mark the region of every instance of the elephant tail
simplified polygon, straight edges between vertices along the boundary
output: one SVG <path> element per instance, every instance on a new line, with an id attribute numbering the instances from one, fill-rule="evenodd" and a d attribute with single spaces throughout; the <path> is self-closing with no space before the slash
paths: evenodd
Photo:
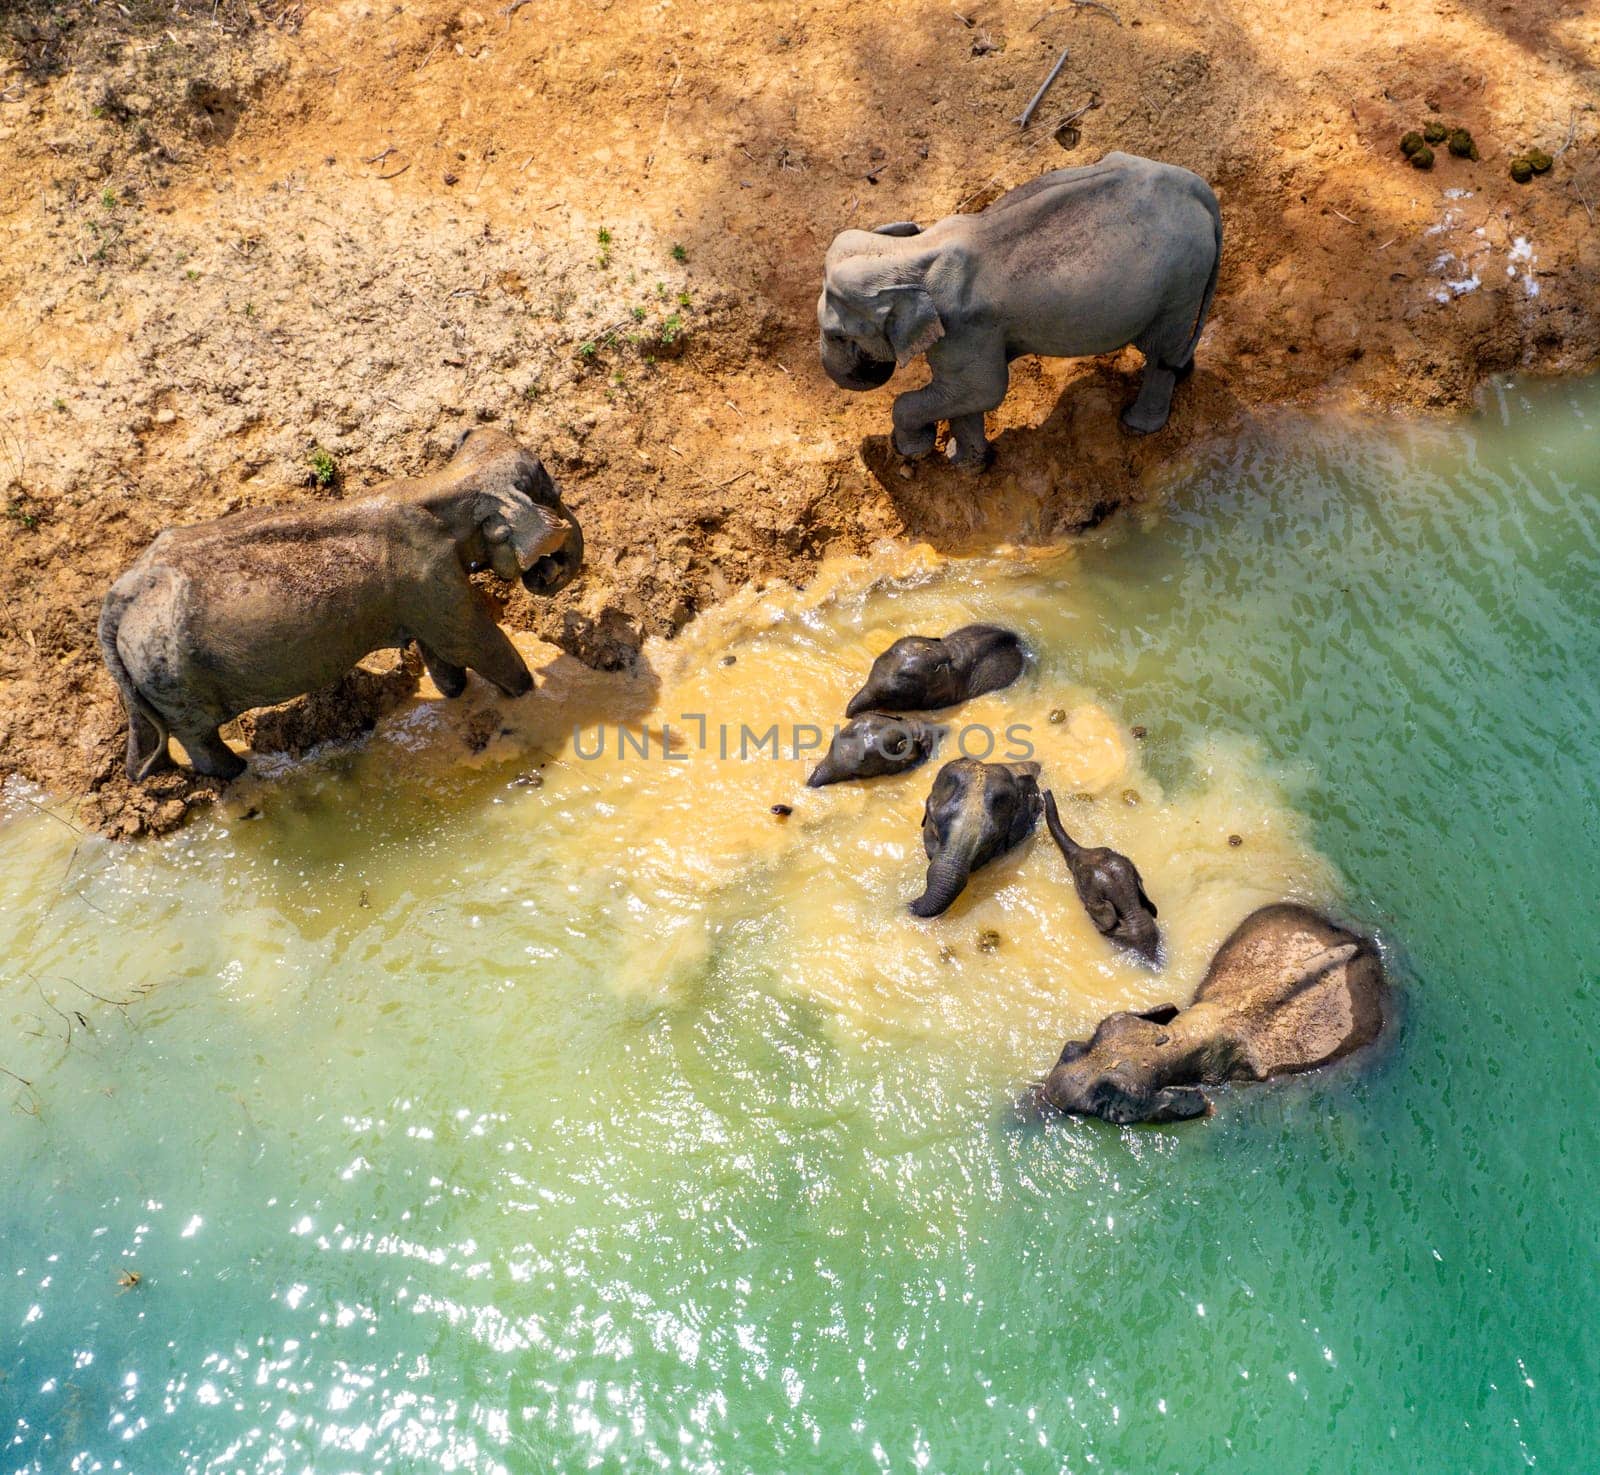
<path id="1" fill-rule="evenodd" d="M 129 723 L 126 769 L 130 781 L 140 782 L 153 772 L 167 752 L 168 727 L 161 715 L 138 690 L 118 648 L 117 637 L 121 622 L 131 600 L 113 588 L 103 603 L 98 626 L 98 639 L 103 657 L 119 692 Z"/>
<path id="2" fill-rule="evenodd" d="M 1222 251 L 1223 225 L 1219 206 L 1211 189 L 1202 185 L 1202 202 L 1212 217 L 1214 238 L 1214 258 L 1210 273 L 1195 320 L 1194 328 L 1180 363 L 1174 367 L 1185 371 L 1191 364 L 1209 314 L 1219 276 Z"/>

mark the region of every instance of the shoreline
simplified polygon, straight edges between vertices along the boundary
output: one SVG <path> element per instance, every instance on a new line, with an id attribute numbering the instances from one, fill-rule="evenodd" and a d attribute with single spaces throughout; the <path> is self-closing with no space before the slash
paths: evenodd
<path id="1" fill-rule="evenodd" d="M 250 23 L 242 5 L 186 12 L 145 48 L 80 17 L 59 43 L 7 33 L 0 123 L 19 163 L 0 189 L 0 290 L 14 305 L 0 325 L 4 545 L 0 582 L 0 775 L 16 772 L 73 801 L 93 829 L 170 830 L 211 786 L 177 774 L 134 791 L 120 775 L 122 716 L 92 637 L 99 597 L 160 528 L 249 507 L 342 495 L 439 465 L 460 428 L 494 420 L 541 454 L 586 528 L 590 561 L 573 589 L 546 603 L 512 590 L 501 619 L 605 670 L 755 581 L 808 579 L 825 558 L 897 538 L 956 554 L 1007 541 L 1050 543 L 1123 510 L 1150 508 L 1215 437 L 1271 412 L 1460 414 L 1494 374 L 1575 375 L 1600 365 L 1599 122 L 1579 24 L 1553 3 L 1529 6 L 1514 35 L 1464 14 L 1429 21 L 1450 65 L 1393 45 L 1389 15 L 1326 17 L 1300 0 L 1200 17 L 1158 8 L 1122 23 L 1003 5 L 971 29 L 941 15 L 914 32 L 870 7 L 823 4 L 801 26 L 780 6 L 745 6 L 671 39 L 666 66 L 657 13 L 623 3 L 590 28 L 445 9 L 431 2 L 362 26 L 323 12 L 287 27 Z M 851 396 L 829 385 L 816 361 L 812 311 L 825 243 L 843 225 L 937 216 L 1115 148 L 1184 163 L 1214 183 L 1225 215 L 1224 266 L 1212 319 L 1167 431 L 1135 441 L 1116 422 L 1139 374 L 1133 350 L 1098 360 L 1018 360 L 1007 402 L 989 419 L 999 463 L 981 478 L 926 462 L 905 473 L 887 446 L 890 391 Z M 288 748 L 358 730 L 409 688 L 409 671 L 391 669 L 246 720 L 255 740 Z M 1403 129 L 1432 116 L 1467 124 L 1484 155 L 1413 171 L 1396 147 Z M 1073 56 L 1029 137 L 1012 116 L 1065 44 Z M 1557 158 L 1553 174 L 1515 185 L 1506 158 L 1538 142 Z M 863 66 L 856 42 L 888 35 L 902 83 Z M 1098 95 L 1067 150 L 1043 125 Z"/>

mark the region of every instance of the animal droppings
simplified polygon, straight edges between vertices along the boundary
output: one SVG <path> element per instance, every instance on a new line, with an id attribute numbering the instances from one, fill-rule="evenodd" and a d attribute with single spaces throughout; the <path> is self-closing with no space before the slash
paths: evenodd
<path id="1" fill-rule="evenodd" d="M 999 948 L 1001 941 L 1000 935 L 996 930 L 987 928 L 979 931 L 977 938 L 977 946 L 979 951 L 986 954 L 993 953 Z"/>
<path id="2" fill-rule="evenodd" d="M 1051 710 L 1048 716 L 1049 723 L 1058 725 L 1062 723 L 1066 720 L 1066 713 L 1064 709 L 1058 708 Z"/>
<path id="3" fill-rule="evenodd" d="M 1399 145 L 1402 153 L 1408 158 L 1412 158 L 1425 147 L 1426 142 L 1422 133 L 1413 130 L 1407 132 L 1401 137 Z"/>

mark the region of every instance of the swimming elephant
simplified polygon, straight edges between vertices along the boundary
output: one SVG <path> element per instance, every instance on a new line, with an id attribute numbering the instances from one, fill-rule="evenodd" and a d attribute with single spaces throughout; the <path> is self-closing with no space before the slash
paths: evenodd
<path id="1" fill-rule="evenodd" d="M 943 725 L 924 722 L 914 718 L 871 712 L 853 720 L 835 734 L 828 751 L 806 780 L 809 787 L 819 787 L 837 782 L 906 772 L 926 762 L 947 730 Z"/>
<path id="2" fill-rule="evenodd" d="M 1160 955 L 1156 907 L 1146 893 L 1139 872 L 1130 859 L 1106 847 L 1084 847 L 1076 843 L 1062 825 L 1053 793 L 1046 790 L 1043 797 L 1047 826 L 1067 862 L 1078 895 L 1094 926 L 1101 934 L 1155 963 Z"/>
<path id="3" fill-rule="evenodd" d="M 930 859 L 924 893 L 909 904 L 912 914 L 924 918 L 940 915 L 949 908 L 966 885 L 971 873 L 1018 845 L 1033 829 L 1042 805 L 1037 780 L 1041 765 L 1035 762 L 987 763 L 970 757 L 948 761 L 938 773 L 924 809 L 922 827 L 925 849 Z"/>
<path id="4" fill-rule="evenodd" d="M 1310 1070 L 1346 1055 L 1373 1041 L 1383 1029 L 1387 991 L 1381 961 L 1374 944 L 1301 905 L 1284 903 L 1264 907 L 1245 919 L 1218 950 L 1191 1006 L 1182 1010 L 1171 1004 L 1108 1016 L 1087 1042 L 1070 1042 L 1037 1094 L 1042 1102 L 1065 1112 L 1097 1116 L 1114 1123 L 1171 1121 L 1207 1114 L 1212 1106 L 1202 1087 Z"/>
<path id="5" fill-rule="evenodd" d="M 874 660 L 866 684 L 852 697 L 845 710 L 848 718 L 870 711 L 930 710 L 947 707 L 1008 685 L 1019 676 L 1025 665 L 1025 651 L 1019 636 L 998 626 L 975 624 L 961 628 L 942 638 L 913 635 L 900 638 Z"/>
<path id="6" fill-rule="evenodd" d="M 827 251 L 818 313 L 822 366 L 835 383 L 851 391 L 877 388 L 918 355 L 926 354 L 933 378 L 926 386 L 897 396 L 892 411 L 895 450 L 910 458 L 933 451 L 938 422 L 949 421 L 955 462 L 979 470 L 991 461 L 983 414 L 998 407 L 1007 393 L 1010 361 L 1026 354 L 1076 357 L 1108 353 L 1133 343 L 1146 359 L 1141 389 L 1121 420 L 1134 433 L 1150 433 L 1166 425 L 1174 384 L 1189 368 L 1215 292 L 1223 228 L 1216 198 L 1203 179 L 1180 167 L 1113 152 L 1092 166 L 1053 171 L 1007 193 L 979 213 L 951 216 L 924 229 L 910 222 L 839 233 Z"/>
<path id="7" fill-rule="evenodd" d="M 177 735 L 197 772 L 221 779 L 237 778 L 246 765 L 221 738 L 218 726 L 250 708 L 278 703 L 335 680 L 368 652 L 417 640 L 430 675 L 446 697 L 460 695 L 472 667 L 511 697 L 528 692 L 534 679 L 467 575 L 482 565 L 538 594 L 552 594 L 570 582 L 582 563 L 583 533 L 539 459 L 496 428 L 477 428 L 463 435 L 446 467 L 430 475 L 387 483 L 363 496 L 334 503 L 245 512 L 161 533 L 134 565 L 117 580 L 102 605 L 98 640 L 129 717 L 126 771 L 135 782 L 170 764 L 167 735 Z"/>

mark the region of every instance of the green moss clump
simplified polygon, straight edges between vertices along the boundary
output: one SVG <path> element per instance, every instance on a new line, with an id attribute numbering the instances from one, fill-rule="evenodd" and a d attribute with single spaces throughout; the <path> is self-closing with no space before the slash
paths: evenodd
<path id="1" fill-rule="evenodd" d="M 1410 154 L 1410 161 L 1413 167 L 1423 170 L 1431 169 L 1434 162 L 1434 151 L 1425 144 Z"/>
<path id="2" fill-rule="evenodd" d="M 1422 134 L 1413 130 L 1404 134 L 1400 140 L 1399 146 L 1403 154 L 1408 158 L 1413 158 L 1417 152 L 1425 146 L 1425 141 Z"/>
<path id="3" fill-rule="evenodd" d="M 1519 156 L 1511 160 L 1509 168 L 1510 177 L 1519 184 L 1525 184 L 1533 178 L 1534 170 L 1530 160 L 1525 157 Z"/>
<path id="4" fill-rule="evenodd" d="M 1450 131 L 1448 138 L 1448 149 L 1453 156 L 1475 160 L 1480 157 L 1475 143 L 1469 131 L 1463 128 L 1457 128 Z"/>
<path id="5" fill-rule="evenodd" d="M 1449 134 L 1449 130 L 1442 122 L 1434 121 L 1427 124 L 1423 131 L 1424 140 L 1431 145 L 1445 142 Z"/>
<path id="6" fill-rule="evenodd" d="M 1539 149 L 1530 149 L 1525 156 L 1534 173 L 1543 174 L 1549 172 L 1553 165 L 1553 159 L 1549 154 Z"/>

